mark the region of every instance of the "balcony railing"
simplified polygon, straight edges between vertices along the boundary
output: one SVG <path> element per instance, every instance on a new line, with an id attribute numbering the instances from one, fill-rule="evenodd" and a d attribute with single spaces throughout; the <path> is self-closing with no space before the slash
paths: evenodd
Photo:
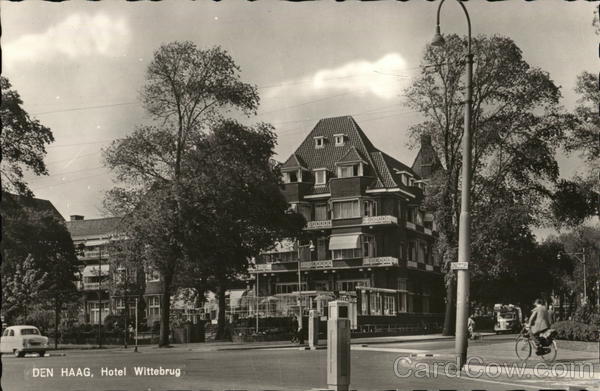
<path id="1" fill-rule="evenodd" d="M 317 261 L 309 261 L 301 262 L 301 269 L 313 269 L 332 268 L 333 266 L 333 261 L 331 260 L 319 260 Z"/>
<path id="2" fill-rule="evenodd" d="M 101 287 L 103 291 L 104 290 L 108 289 L 109 285 L 109 283 L 108 281 L 101 284 L 96 282 L 97 283 L 85 283 L 85 281 L 82 285 L 82 289 L 85 291 L 92 290 L 99 290 Z"/>
<path id="3" fill-rule="evenodd" d="M 367 216 L 362 218 L 362 224 L 365 225 L 382 225 L 397 224 L 398 220 L 397 217 L 389 215 L 381 215 L 377 216 Z"/>
<path id="4" fill-rule="evenodd" d="M 271 271 L 272 269 L 272 264 L 268 263 L 270 264 L 256 264 L 254 270 L 259 272 L 266 271 Z"/>
<path id="5" fill-rule="evenodd" d="M 332 221 L 330 220 L 320 220 L 316 221 L 308 221 L 306 229 L 312 230 L 310 229 L 330 229 L 332 226 Z"/>
<path id="6" fill-rule="evenodd" d="M 398 259 L 394 257 L 371 257 L 369 258 L 364 258 L 363 261 L 363 265 L 366 266 L 397 266 L 398 264 Z"/>

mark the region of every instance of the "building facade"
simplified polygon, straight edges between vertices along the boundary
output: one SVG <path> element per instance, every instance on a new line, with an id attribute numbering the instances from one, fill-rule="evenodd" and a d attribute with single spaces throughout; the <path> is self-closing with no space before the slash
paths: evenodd
<path id="1" fill-rule="evenodd" d="M 428 137 L 423 137 L 421 149 L 412 167 L 407 166 L 375 147 L 351 116 L 321 119 L 296 150 L 280 167 L 283 177 L 283 192 L 292 209 L 305 216 L 307 238 L 299 241 L 293 238 L 280 242 L 262 254 L 251 269 L 258 295 L 276 303 L 287 303 L 292 306 L 298 301 L 305 314 L 310 308 L 325 309 L 319 300 L 324 297 L 344 297 L 356 302 L 358 324 L 418 322 L 422 324 L 439 324 L 443 310 L 443 280 L 438 259 L 432 250 L 437 234 L 433 214 L 422 208 L 423 191 L 430 176 L 441 167 Z"/>

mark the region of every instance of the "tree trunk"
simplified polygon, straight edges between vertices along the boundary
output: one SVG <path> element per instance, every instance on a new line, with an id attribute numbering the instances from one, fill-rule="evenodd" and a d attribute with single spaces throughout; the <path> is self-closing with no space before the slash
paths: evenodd
<path id="1" fill-rule="evenodd" d="M 217 290 L 218 294 L 218 311 L 217 328 L 216 339 L 224 339 L 227 337 L 225 334 L 226 316 L 225 318 L 226 306 L 226 298 L 225 296 L 227 287 L 225 281 L 220 281 L 219 286 Z"/>
<path id="2" fill-rule="evenodd" d="M 170 326 L 169 328 L 170 312 L 171 286 L 173 277 L 171 273 L 164 275 L 163 286 L 163 293 L 161 297 L 160 327 L 159 342 L 159 347 L 169 347 Z"/>
<path id="3" fill-rule="evenodd" d="M 57 303 L 55 303 L 55 330 L 54 347 L 56 351 L 58 348 L 59 329 L 60 313 L 60 305 Z"/>
<path id="4" fill-rule="evenodd" d="M 445 313 L 443 330 L 442 334 L 445 336 L 449 336 L 454 335 L 454 310 L 454 280 L 447 281 L 446 290 L 446 294 Z"/>

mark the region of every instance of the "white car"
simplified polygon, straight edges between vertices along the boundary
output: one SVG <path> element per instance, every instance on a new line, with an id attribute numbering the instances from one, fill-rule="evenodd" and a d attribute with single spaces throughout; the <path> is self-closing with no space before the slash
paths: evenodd
<path id="1" fill-rule="evenodd" d="M 43 357 L 48 347 L 48 338 L 42 335 L 37 327 L 26 325 L 20 325 L 16 326 L 10 326 L 5 329 L 0 339 L 0 353 L 10 353 L 15 355 L 15 357 L 23 357 L 28 352 L 39 353 L 40 357 Z"/>

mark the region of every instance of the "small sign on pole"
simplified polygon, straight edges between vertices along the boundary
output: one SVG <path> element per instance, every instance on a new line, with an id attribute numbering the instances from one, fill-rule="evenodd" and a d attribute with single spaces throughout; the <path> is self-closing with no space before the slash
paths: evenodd
<path id="1" fill-rule="evenodd" d="M 469 263 L 467 262 L 452 262 L 451 265 L 451 270 L 468 270 L 469 268 Z"/>

